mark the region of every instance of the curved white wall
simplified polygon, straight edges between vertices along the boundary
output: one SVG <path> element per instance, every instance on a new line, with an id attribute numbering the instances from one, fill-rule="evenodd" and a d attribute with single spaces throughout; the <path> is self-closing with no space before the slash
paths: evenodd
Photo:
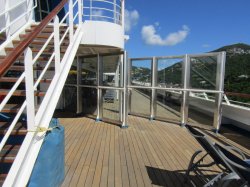
<path id="1" fill-rule="evenodd" d="M 100 46 L 98 45 L 106 46 L 110 46 L 119 48 L 124 49 L 124 30 L 122 26 L 117 24 L 103 21 L 85 21 L 82 28 L 83 32 L 83 37 L 81 41 L 81 44 L 90 45 L 95 45 Z"/>

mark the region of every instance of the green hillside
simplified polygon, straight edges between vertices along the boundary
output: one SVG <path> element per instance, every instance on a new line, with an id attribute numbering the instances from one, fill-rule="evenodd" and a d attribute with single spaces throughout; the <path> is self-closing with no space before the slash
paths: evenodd
<path id="1" fill-rule="evenodd" d="M 224 88 L 226 92 L 244 93 L 249 94 L 250 94 L 250 45 L 239 43 L 240 44 L 236 44 L 222 47 L 222 48 L 215 50 L 217 52 L 222 51 L 226 51 L 227 53 L 226 65 L 225 70 L 225 80 Z M 250 102 L 250 99 L 244 98 L 240 98 L 232 97 L 232 99 L 245 102 Z"/>
<path id="2" fill-rule="evenodd" d="M 226 51 L 225 78 L 224 90 L 227 92 L 241 93 L 250 94 L 250 45 L 241 43 L 225 46 L 211 52 L 215 52 Z M 203 58 L 195 58 L 191 59 L 191 67 L 190 84 L 192 88 L 214 89 L 216 80 L 216 58 L 205 57 Z M 173 65 L 158 71 L 158 83 L 165 83 L 169 85 L 175 86 L 179 87 L 182 83 L 181 76 L 182 78 L 182 62 L 178 62 Z M 144 81 L 150 81 L 151 72 L 149 68 L 137 67 L 133 66 L 132 68 L 133 78 L 137 80 Z M 230 99 L 243 102 L 250 102 L 250 98 L 242 98 L 233 96 L 229 96 Z"/>

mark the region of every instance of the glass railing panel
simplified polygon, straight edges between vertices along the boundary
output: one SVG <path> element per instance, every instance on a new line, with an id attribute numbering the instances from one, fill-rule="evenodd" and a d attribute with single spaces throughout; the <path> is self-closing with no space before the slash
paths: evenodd
<path id="1" fill-rule="evenodd" d="M 194 92 L 190 92 L 189 97 L 189 104 L 188 119 L 188 123 L 192 124 L 201 125 L 213 126 L 213 122 L 215 105 L 215 94 L 208 93 Z"/>
<path id="2" fill-rule="evenodd" d="M 121 97 L 120 92 L 119 90 L 107 89 L 102 89 L 102 97 L 103 101 L 102 102 L 103 118 L 109 119 L 117 121 L 121 121 L 120 118 L 120 111 Z"/>
<path id="3" fill-rule="evenodd" d="M 168 58 L 164 59 L 158 59 L 157 75 L 157 79 L 158 87 L 177 88 L 181 88 L 182 86 L 182 74 L 183 62 L 183 58 L 178 58 L 170 59 L 172 58 Z"/>
<path id="4" fill-rule="evenodd" d="M 81 67 L 82 65 L 82 72 L 81 70 L 82 76 L 81 84 L 84 85 L 90 85 L 94 86 L 97 85 L 97 65 L 98 59 L 97 57 L 94 57 L 90 58 L 84 58 Z"/>
<path id="5" fill-rule="evenodd" d="M 199 89 L 204 89 L 215 90 L 216 88 L 216 82 L 217 62 L 217 56 L 206 56 L 202 57 L 190 57 L 190 88 Z"/>
<path id="6" fill-rule="evenodd" d="M 67 78 L 66 81 L 65 85 L 66 84 L 77 84 L 77 63 L 76 59 L 75 59 L 72 65 Z"/>
<path id="7" fill-rule="evenodd" d="M 143 60 L 132 60 L 131 65 L 131 85 L 138 86 L 152 86 L 151 81 L 152 69 L 151 67 L 152 59 L 147 59 Z"/>
<path id="8" fill-rule="evenodd" d="M 63 93 L 63 102 L 64 108 L 66 111 L 75 112 L 76 112 L 77 100 L 77 88 L 74 86 L 64 86 Z"/>
<path id="9" fill-rule="evenodd" d="M 88 114 L 96 116 L 97 114 L 97 89 L 95 88 L 85 88 L 83 87 L 81 91 L 82 91 L 82 106 L 83 114 Z"/>
<path id="10" fill-rule="evenodd" d="M 121 78 L 122 72 L 123 70 L 121 61 L 122 55 L 112 55 L 108 56 L 104 56 L 103 59 L 103 65 L 102 63 L 103 69 L 103 80 L 102 84 L 103 86 L 116 87 L 120 87 L 122 86 L 122 82 Z"/>
<path id="11" fill-rule="evenodd" d="M 140 115 L 144 116 L 149 118 L 150 116 L 150 111 L 151 93 L 152 93 L 151 89 L 139 89 L 135 88 L 130 90 L 130 112 L 131 114 Z"/>
<path id="12" fill-rule="evenodd" d="M 175 121 L 176 122 L 180 122 L 181 120 L 181 113 L 180 115 L 181 107 L 182 96 L 181 92 L 173 91 L 171 91 L 157 90 L 157 102 L 156 115 L 156 119 L 159 118 L 159 119 Z"/>

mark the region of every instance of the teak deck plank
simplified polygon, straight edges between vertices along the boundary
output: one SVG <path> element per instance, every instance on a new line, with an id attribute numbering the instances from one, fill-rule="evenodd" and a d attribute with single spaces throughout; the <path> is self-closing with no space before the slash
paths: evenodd
<path id="1" fill-rule="evenodd" d="M 174 124 L 157 121 L 150 121 L 146 119 L 129 115 L 128 125 L 129 123 L 129 129 L 122 129 L 116 125 L 103 122 L 96 122 L 92 119 L 84 117 L 78 118 L 61 118 L 60 122 L 65 128 L 65 149 L 66 175 L 62 186 L 84 186 L 88 187 L 93 186 L 125 187 L 142 186 L 165 186 L 170 187 L 189 186 L 189 183 L 184 184 L 185 177 L 185 173 L 192 155 L 197 150 L 202 148 L 186 129 Z M 203 182 L 196 176 L 192 173 L 191 177 L 198 186 L 203 185 Z M 215 172 L 207 171 L 203 173 L 211 177 Z M 219 168 L 213 167 L 211 169 L 217 172 Z M 209 158 L 204 161 L 209 162 Z"/>

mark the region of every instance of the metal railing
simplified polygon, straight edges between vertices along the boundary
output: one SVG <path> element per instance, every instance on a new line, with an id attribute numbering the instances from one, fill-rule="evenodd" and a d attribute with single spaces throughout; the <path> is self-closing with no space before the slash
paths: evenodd
<path id="1" fill-rule="evenodd" d="M 105 21 L 118 24 L 121 25 L 123 24 L 124 12 L 123 13 L 124 0 L 83 0 L 84 8 L 83 6 L 84 18 L 85 20 L 98 21 Z"/>
<path id="2" fill-rule="evenodd" d="M 5 3 L 5 9 L 4 11 L 0 13 L 0 20 L 3 16 L 5 18 L 1 20 L 4 20 L 5 26 L 2 27 L 0 31 L 0 35 L 1 34 L 5 32 L 6 33 L 6 37 L 7 39 L 11 37 L 14 33 L 11 33 L 10 30 L 11 26 L 12 26 L 19 20 L 23 18 L 25 18 L 27 22 L 31 19 L 32 19 L 32 15 L 33 11 L 37 6 L 37 0 L 34 1 L 35 3 L 33 6 L 33 0 L 24 0 L 19 2 L 11 7 L 9 7 L 9 1 L 7 0 Z M 22 6 L 26 6 L 26 10 L 20 15 L 15 15 L 15 16 L 11 21 L 11 13 L 15 12 L 17 9 L 21 7 Z M 17 32 L 19 28 L 16 28 Z M 20 27 L 22 26 L 21 24 Z"/>
<path id="3" fill-rule="evenodd" d="M 7 58 L 6 63 L 9 67 L 20 55 L 24 54 L 24 64 L 25 70 L 0 104 L 0 112 L 2 111 L 21 83 L 25 80 L 25 86 L 26 98 L 3 138 L 0 144 L 0 151 L 6 143 L 9 138 L 11 133 L 15 127 L 20 117 L 26 109 L 27 117 L 27 134 L 9 173 L 5 181 L 4 186 L 23 186 L 27 183 L 43 141 L 44 137 L 44 133 L 39 133 L 36 129 L 40 127 L 48 128 L 50 120 L 60 95 L 55 95 L 55 89 L 62 89 L 67 76 L 67 69 L 69 70 L 71 65 L 70 62 L 73 62 L 72 55 L 76 52 L 81 39 L 80 27 L 75 32 L 74 27 L 74 17 L 73 12 L 74 8 L 78 3 L 78 7 L 82 7 L 81 0 L 69 0 L 64 0 L 46 17 L 27 38 L 17 46 L 18 50 L 16 49 L 12 58 Z M 35 93 L 42 81 L 48 69 L 51 66 L 52 60 L 55 64 L 55 72 L 43 100 L 39 106 L 37 105 L 37 111 L 35 114 Z M 52 26 L 52 33 L 41 48 L 33 58 L 33 52 L 29 46 L 36 37 L 47 26 Z M 50 50 L 51 48 L 51 43 L 53 51 L 40 74 L 34 83 L 33 71 L 33 67 L 39 62 L 39 58 L 50 44 Z M 68 4 L 69 9 L 62 20 L 60 22 L 57 15 L 60 10 L 66 5 L 64 4 Z M 69 43 L 63 57 L 60 56 L 61 52 L 60 47 L 68 34 Z M 82 24 L 82 12 L 77 12 L 79 24 L 80 26 Z M 67 26 L 67 28 L 60 39 L 60 27 Z M 68 26 L 63 23 L 65 19 L 69 20 Z M 51 114 L 47 112 L 51 110 Z"/>
<path id="4" fill-rule="evenodd" d="M 218 131 L 220 127 L 222 115 L 221 111 L 222 105 L 224 80 L 225 62 L 226 55 L 225 51 L 220 53 L 212 53 L 193 55 L 170 56 L 168 57 L 156 57 L 138 58 L 134 58 L 130 59 L 129 68 L 129 80 L 128 89 L 138 89 L 149 90 L 151 91 L 150 104 L 150 119 L 155 119 L 156 116 L 157 90 L 167 91 L 173 93 L 180 95 L 181 99 L 180 104 L 181 104 L 180 115 L 180 120 L 179 118 L 181 124 L 188 124 L 188 98 L 190 97 L 190 93 L 199 93 L 201 94 L 206 93 L 215 94 L 214 120 L 213 123 L 214 128 Z M 200 88 L 193 88 L 191 84 L 191 70 L 192 72 L 191 59 L 194 58 L 202 58 L 204 57 L 214 57 L 218 60 L 216 62 L 217 68 L 215 77 L 216 81 L 215 84 L 215 88 L 208 89 Z M 173 87 L 167 84 L 163 85 L 162 83 L 158 83 L 158 61 L 166 59 L 183 59 L 178 62 L 181 66 L 182 69 L 179 76 L 181 77 L 181 83 L 177 87 Z M 150 70 L 151 74 L 151 82 L 146 83 L 142 83 L 142 85 L 135 84 L 137 81 L 132 81 L 133 77 L 132 70 L 133 62 L 142 62 L 146 60 L 151 61 L 150 66 L 148 63 L 147 65 Z M 131 107 L 131 97 L 129 100 L 129 111 Z M 168 66 L 167 69 L 172 66 Z"/>
<path id="5" fill-rule="evenodd" d="M 118 100 L 119 104 L 119 119 L 115 119 L 115 122 L 122 123 L 122 127 L 127 127 L 127 119 L 128 115 L 127 110 L 127 78 L 126 80 L 127 74 L 127 56 L 126 52 L 118 52 L 116 53 L 110 53 L 102 54 L 87 56 L 81 56 L 77 57 L 77 76 L 75 81 L 69 81 L 70 83 L 66 82 L 65 86 L 71 87 L 75 87 L 77 91 L 76 98 L 76 110 L 78 114 L 84 112 L 82 105 L 84 99 L 83 98 L 81 89 L 84 88 L 92 89 L 96 89 L 97 95 L 96 101 L 97 105 L 96 110 L 96 120 L 99 121 L 104 119 L 102 118 L 108 118 L 103 115 L 104 106 L 106 99 L 105 101 L 104 91 L 111 91 L 111 92 L 115 91 L 117 94 L 116 100 Z M 94 70 L 96 74 L 96 84 L 89 85 L 85 83 L 82 83 L 83 78 L 82 73 L 87 70 L 83 67 L 84 59 L 95 58 L 97 66 Z M 119 60 L 113 64 L 114 68 L 112 75 L 115 74 L 114 79 L 117 79 L 114 84 L 104 84 L 103 75 L 105 75 L 104 65 L 106 61 L 105 62 L 103 58 L 109 56 L 119 56 Z M 89 100 L 91 98 L 84 98 Z"/>

